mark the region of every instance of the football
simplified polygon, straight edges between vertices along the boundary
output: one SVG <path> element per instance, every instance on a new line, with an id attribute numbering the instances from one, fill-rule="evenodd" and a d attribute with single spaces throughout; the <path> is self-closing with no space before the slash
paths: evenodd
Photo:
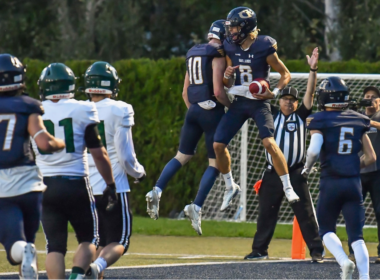
<path id="1" fill-rule="evenodd" d="M 265 79 L 261 78 L 256 78 L 258 79 L 254 79 L 249 86 L 249 91 L 253 94 L 261 94 L 265 92 L 267 88 L 271 88 L 269 86 L 269 84 Z"/>

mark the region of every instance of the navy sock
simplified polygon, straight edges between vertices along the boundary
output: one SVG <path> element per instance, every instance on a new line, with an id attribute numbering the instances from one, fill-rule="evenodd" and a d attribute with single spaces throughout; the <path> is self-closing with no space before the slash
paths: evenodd
<path id="1" fill-rule="evenodd" d="M 173 158 L 167 163 L 155 185 L 156 186 L 163 190 L 166 188 L 167 184 L 169 181 L 176 173 L 182 166 L 182 165 L 177 159 Z"/>
<path id="2" fill-rule="evenodd" d="M 214 168 L 216 167 L 209 166 L 204 173 L 201 180 L 199 189 L 196 197 L 193 203 L 201 208 L 207 196 L 214 184 L 217 177 L 218 177 L 219 173 L 218 169 Z"/>

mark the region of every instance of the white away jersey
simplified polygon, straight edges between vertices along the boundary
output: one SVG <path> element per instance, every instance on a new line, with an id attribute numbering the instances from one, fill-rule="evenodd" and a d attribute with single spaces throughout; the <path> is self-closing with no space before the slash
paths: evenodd
<path id="1" fill-rule="evenodd" d="M 59 152 L 50 154 L 46 154 L 39 151 L 34 141 L 32 141 L 34 151 L 36 155 L 36 162 L 42 173 L 45 177 L 62 175 L 71 176 L 89 176 L 87 161 L 87 151 L 84 137 L 86 127 L 91 124 L 99 123 L 98 114 L 94 103 L 79 101 L 72 99 L 60 99 L 57 103 L 47 100 L 42 102 L 46 113 L 42 116 L 45 125 L 49 133 L 65 141 L 66 148 Z"/>
<path id="2" fill-rule="evenodd" d="M 92 104 L 95 104 L 98 111 L 100 123 L 98 126 L 100 136 L 107 151 L 111 162 L 114 178 L 118 193 L 130 191 L 127 175 L 119 161 L 118 153 L 124 153 L 124 149 L 126 149 L 128 143 L 123 144 L 123 146 L 118 148 L 115 144 L 115 136 L 119 128 L 126 127 L 132 127 L 134 124 L 134 112 L 132 106 L 122 101 L 113 100 L 109 98 L 106 98 L 98 102 L 88 102 Z M 94 195 L 100 195 L 106 187 L 106 184 L 96 168 L 91 154 L 89 154 L 90 181 L 91 187 L 92 185 Z"/>

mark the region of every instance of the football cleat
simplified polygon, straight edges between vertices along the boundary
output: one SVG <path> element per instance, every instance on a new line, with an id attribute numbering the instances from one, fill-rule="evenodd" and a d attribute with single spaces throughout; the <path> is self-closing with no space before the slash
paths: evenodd
<path id="1" fill-rule="evenodd" d="M 294 203 L 299 201 L 300 199 L 296 193 L 295 193 L 293 188 L 291 187 L 287 187 L 289 188 L 284 189 L 284 192 L 287 199 L 289 203 Z"/>
<path id="2" fill-rule="evenodd" d="M 354 271 L 355 267 L 355 263 L 348 259 L 346 259 L 343 264 L 341 268 L 342 270 L 341 275 L 341 279 L 352 279 L 352 275 Z"/>
<path id="3" fill-rule="evenodd" d="M 24 250 L 23 259 L 21 265 L 21 273 L 20 278 L 23 279 L 38 279 L 37 260 L 37 252 L 35 246 L 31 243 L 27 243 Z"/>
<path id="4" fill-rule="evenodd" d="M 198 235 L 202 235 L 201 222 L 201 210 L 198 212 L 196 211 L 195 206 L 194 204 L 190 204 L 185 206 L 184 211 L 185 216 L 187 216 L 191 222 L 191 224 L 193 228 L 198 234 Z"/>
<path id="5" fill-rule="evenodd" d="M 267 253 L 265 254 L 260 254 L 262 253 L 252 251 L 252 252 L 244 257 L 245 260 L 258 260 L 267 259 L 269 258 Z"/>
<path id="6" fill-rule="evenodd" d="M 223 201 L 221 206 L 220 211 L 224 211 L 231 205 L 233 197 L 234 199 L 240 191 L 240 187 L 234 181 L 231 189 L 226 189 L 224 193 Z"/>
<path id="7" fill-rule="evenodd" d="M 310 261 L 313 263 L 322 263 L 324 262 L 322 253 L 317 252 L 313 252 L 311 255 L 312 260 Z"/>
<path id="8" fill-rule="evenodd" d="M 375 263 L 378 264 L 380 264 L 380 253 L 376 259 L 375 258 Z"/>
<path id="9" fill-rule="evenodd" d="M 91 263 L 90 266 L 90 267 L 87 273 L 86 274 L 85 279 L 98 279 L 99 274 L 97 265 L 95 263 Z"/>
<path id="10" fill-rule="evenodd" d="M 153 187 L 153 190 L 149 192 L 146 194 L 147 208 L 147 212 L 152 219 L 157 220 L 159 217 L 159 207 L 160 195 L 156 189 L 156 187 Z"/>

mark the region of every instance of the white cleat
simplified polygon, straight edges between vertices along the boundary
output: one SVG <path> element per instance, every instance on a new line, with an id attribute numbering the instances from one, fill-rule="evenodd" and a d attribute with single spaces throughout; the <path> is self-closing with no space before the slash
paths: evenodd
<path id="1" fill-rule="evenodd" d="M 86 274 L 85 277 L 85 279 L 97 279 L 99 278 L 99 274 L 97 265 L 95 263 L 91 263 L 90 266 L 90 274 Z"/>
<path id="2" fill-rule="evenodd" d="M 341 268 L 342 270 L 341 275 L 341 279 L 352 279 L 352 275 L 354 271 L 355 267 L 355 263 L 348 259 L 346 259 L 343 264 Z"/>
<path id="3" fill-rule="evenodd" d="M 201 222 L 201 213 L 202 215 L 201 209 L 198 213 L 195 209 L 195 204 L 185 205 L 184 212 L 185 214 L 189 219 L 193 228 L 198 234 L 198 235 L 202 235 Z"/>
<path id="4" fill-rule="evenodd" d="M 156 187 L 153 187 L 153 190 L 149 192 L 146 194 L 147 208 L 147 212 L 152 219 L 157 220 L 159 217 L 159 206 L 160 196 L 157 190 L 156 191 Z"/>
<path id="5" fill-rule="evenodd" d="M 38 279 L 37 260 L 37 252 L 35 246 L 31 243 L 27 243 L 27 245 L 25 246 L 23 258 L 21 265 L 21 274 L 20 278 L 23 279 Z"/>
<path id="6" fill-rule="evenodd" d="M 220 211 L 224 211 L 231 205 L 232 201 L 233 198 L 237 196 L 237 195 L 240 191 L 240 187 L 234 181 L 231 189 L 226 189 L 224 193 L 223 201 L 221 206 Z"/>
<path id="7" fill-rule="evenodd" d="M 284 189 L 284 191 L 285 195 L 289 203 L 294 203 L 299 201 L 300 200 L 299 196 L 295 193 L 293 188 L 292 187 L 288 187 L 290 188 Z"/>

